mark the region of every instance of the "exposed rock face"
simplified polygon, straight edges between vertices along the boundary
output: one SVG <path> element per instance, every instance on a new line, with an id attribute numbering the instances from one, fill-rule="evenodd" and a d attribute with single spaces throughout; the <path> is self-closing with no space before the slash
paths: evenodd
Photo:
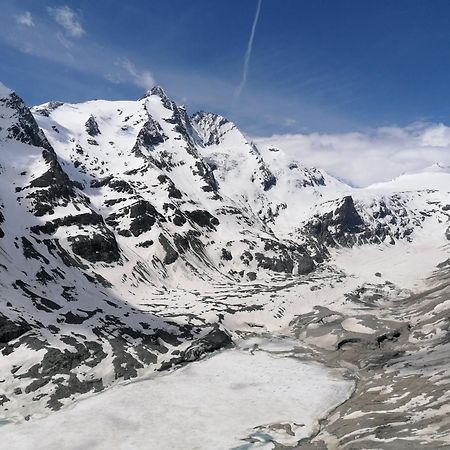
<path id="1" fill-rule="evenodd" d="M 274 241 L 266 241 L 265 246 L 265 253 L 255 253 L 255 258 L 259 267 L 280 273 L 293 274 L 306 274 L 312 271 L 316 267 L 312 258 L 311 258 L 303 247 L 293 244 L 288 246 Z M 275 256 L 269 256 L 273 251 L 277 252 Z"/>
<path id="2" fill-rule="evenodd" d="M 347 196 L 342 199 L 331 203 L 332 209 L 324 213 L 316 214 L 313 219 L 308 220 L 305 225 L 306 233 L 318 243 L 327 247 L 341 246 L 348 247 L 369 243 L 376 243 L 387 242 L 394 245 L 397 240 L 404 239 L 410 241 L 414 229 L 422 226 L 424 216 L 416 211 L 407 211 L 405 203 L 401 197 L 394 195 L 387 204 L 385 199 L 375 200 L 366 208 L 365 204 L 355 205 L 353 197 Z"/>
<path id="3" fill-rule="evenodd" d="M 164 235 L 161 234 L 159 237 L 159 241 L 162 247 L 165 252 L 165 255 L 163 261 L 164 264 L 167 265 L 173 264 L 178 258 L 179 254 Z"/>
<path id="4" fill-rule="evenodd" d="M 43 150 L 43 157 L 48 165 L 48 169 L 45 173 L 31 181 L 29 188 L 39 188 L 28 193 L 26 197 L 32 201 L 32 208 L 38 217 L 54 213 L 54 208 L 61 205 L 66 206 L 71 200 L 75 200 L 76 197 L 74 189 L 75 187 L 67 175 L 62 169 L 53 151 Z"/>
<path id="5" fill-rule="evenodd" d="M 196 224 L 201 227 L 206 227 L 211 229 L 215 229 L 215 226 L 219 225 L 219 220 L 215 217 L 211 215 L 208 211 L 204 210 L 196 210 L 192 211 L 187 211 L 186 214 L 189 219 Z"/>
<path id="6" fill-rule="evenodd" d="M 98 124 L 95 119 L 95 117 L 91 115 L 87 121 L 86 120 L 85 127 L 86 131 L 90 136 L 94 137 L 100 134 L 101 134 Z"/>
<path id="7" fill-rule="evenodd" d="M 205 111 L 200 111 L 192 115 L 192 120 L 197 126 L 205 146 L 209 146 L 214 144 L 218 145 L 222 142 L 222 138 L 227 131 L 226 125 L 232 128 L 236 127 L 232 123 L 225 118 L 217 114 L 204 112 Z"/>
<path id="8" fill-rule="evenodd" d="M 356 210 L 352 196 L 346 196 L 335 210 L 319 217 L 309 225 L 311 234 L 321 242 L 327 245 L 335 245 L 352 246 L 357 240 L 356 235 L 363 233 L 365 230 L 365 225 L 363 220 Z"/>
<path id="9" fill-rule="evenodd" d="M 52 151 L 50 144 L 42 131 L 38 126 L 32 114 L 21 98 L 14 93 L 12 93 L 7 97 L 0 100 L 0 104 L 3 108 L 0 114 L 0 120 L 4 120 L 7 124 L 10 123 L 6 130 L 7 134 L 7 138 L 38 147 L 41 147 L 49 151 Z"/>
<path id="10" fill-rule="evenodd" d="M 2 212 L 0 210 L 0 225 L 3 221 L 4 223 L 4 216 Z M 4 237 L 4 233 L 2 229 L 0 227 L 0 238 L 3 238 Z"/>
<path id="11" fill-rule="evenodd" d="M 12 321 L 5 317 L 0 315 L 0 344 L 5 344 L 21 336 L 31 330 L 31 327 L 27 323 L 22 321 L 17 323 Z"/>
<path id="12" fill-rule="evenodd" d="M 145 123 L 138 135 L 135 146 L 133 147 L 133 151 L 139 156 L 144 156 L 141 149 L 144 148 L 150 153 L 154 148 L 154 147 L 168 139 L 164 134 L 160 125 L 149 115 L 148 119 Z"/>
<path id="13" fill-rule="evenodd" d="M 217 350 L 232 347 L 233 343 L 229 334 L 216 327 L 202 338 L 198 340 L 181 353 L 181 355 L 174 358 L 163 365 L 160 370 L 165 370 L 173 366 L 189 362 L 196 361 L 206 353 L 217 351 Z"/>
<path id="14" fill-rule="evenodd" d="M 69 238 L 73 252 L 86 260 L 94 263 L 99 262 L 113 263 L 120 259 L 120 252 L 113 234 L 107 235 L 94 234 L 90 236 L 81 235 L 72 237 Z"/>

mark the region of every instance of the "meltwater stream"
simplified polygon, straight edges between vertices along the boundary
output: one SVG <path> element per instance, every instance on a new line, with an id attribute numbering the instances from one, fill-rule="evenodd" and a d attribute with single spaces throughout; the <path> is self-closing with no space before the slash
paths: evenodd
<path id="1" fill-rule="evenodd" d="M 153 378 L 114 387 L 102 393 L 88 398 L 42 419 L 18 424 L 4 425 L 0 430 L 0 439 L 5 448 L 30 449 L 120 449 L 197 450 L 273 448 L 272 440 L 290 446 L 313 433 L 318 428 L 318 420 L 351 395 L 353 383 L 343 378 L 342 373 L 317 364 L 301 361 L 289 356 L 289 341 L 253 339 L 242 343 L 237 348 L 223 351 L 205 359 Z"/>

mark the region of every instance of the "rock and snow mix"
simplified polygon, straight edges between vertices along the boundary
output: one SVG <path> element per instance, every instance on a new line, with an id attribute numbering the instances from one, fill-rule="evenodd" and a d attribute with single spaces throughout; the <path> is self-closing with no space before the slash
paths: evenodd
<path id="1" fill-rule="evenodd" d="M 230 418 L 222 423 L 225 447 L 239 445 L 239 439 L 248 438 L 247 444 L 266 445 L 263 440 L 294 443 L 313 432 L 319 418 L 345 398 L 349 384 L 310 364 L 314 361 L 361 372 L 358 394 L 346 403 L 356 410 L 336 413 L 316 439 L 340 439 L 342 444 L 351 438 L 336 431 L 344 417 L 353 417 L 367 395 L 365 371 L 370 366 L 383 380 L 372 389 L 380 389 L 389 364 L 401 354 L 410 354 L 426 342 L 440 349 L 447 328 L 446 307 L 436 304 L 424 313 L 415 302 L 439 291 L 444 306 L 446 291 L 435 277 L 445 277 L 450 235 L 450 174 L 448 168 L 437 166 L 363 189 L 352 188 L 318 168 L 310 168 L 286 156 L 282 149 L 260 148 L 248 140 L 229 120 L 212 113 L 200 112 L 190 116 L 157 86 L 136 101 L 92 101 L 80 104 L 52 102 L 29 109 L 19 97 L 0 83 L 0 340 L 2 355 L 0 374 L 2 419 L 25 423 L 1 428 L 10 440 L 17 433 L 25 447 L 27 433 L 37 438 L 56 423 L 85 427 L 93 411 L 112 410 L 97 423 L 99 428 L 121 423 L 125 448 L 139 446 L 136 440 L 145 438 L 145 424 L 131 437 L 126 424 L 129 409 L 113 405 L 133 404 L 129 396 L 138 396 L 149 423 L 161 430 L 168 447 L 175 448 L 186 428 L 167 431 L 188 406 L 201 408 L 199 414 L 211 414 L 205 427 L 221 420 L 211 412 Z M 206 353 L 232 346 L 244 336 L 257 347 L 253 355 L 231 350 L 153 380 L 154 373 L 202 358 Z M 288 355 L 277 345 L 259 341 L 267 332 L 288 336 L 300 345 Z M 154 396 L 172 395 L 175 386 L 183 390 L 186 403 L 161 417 L 167 407 Z M 211 373 L 217 373 L 207 390 L 218 395 L 199 405 L 197 387 L 187 392 L 195 378 L 205 386 Z M 222 409 L 221 395 L 241 401 L 239 408 L 248 422 Z M 214 446 L 221 440 L 218 431 L 189 436 Z M 395 399 L 415 399 L 404 394 L 391 378 Z M 261 389 L 244 380 L 257 376 L 268 381 Z M 87 447 L 98 437 L 88 434 L 75 445 Z M 327 391 L 341 385 L 341 396 L 329 398 Z M 432 385 L 419 377 L 415 384 L 425 391 Z M 371 436 L 393 435 L 365 426 Z M 426 410 L 426 402 L 416 399 L 417 414 Z M 314 410 L 305 415 L 301 407 L 306 399 Z M 266 353 L 275 347 L 284 355 L 275 358 Z M 237 434 L 230 432 L 235 420 L 243 426 Z M 67 407 L 108 387 L 106 392 Z M 122 381 L 149 379 L 123 386 Z M 408 439 L 419 439 L 412 428 Z M 413 362 L 395 361 L 401 368 Z M 416 319 L 423 312 L 428 323 Z M 37 419 L 62 408 L 42 421 Z M 272 415 L 263 404 L 273 405 Z M 428 279 L 438 264 L 439 272 Z"/>

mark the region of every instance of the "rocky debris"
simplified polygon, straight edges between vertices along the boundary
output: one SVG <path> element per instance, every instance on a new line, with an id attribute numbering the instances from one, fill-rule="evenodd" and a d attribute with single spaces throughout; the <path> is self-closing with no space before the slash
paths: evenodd
<path id="1" fill-rule="evenodd" d="M 198 327 L 194 330 L 185 325 L 181 327 L 158 320 L 159 327 L 154 327 L 154 316 L 140 313 L 140 320 L 130 322 L 132 326 L 128 325 L 126 316 L 107 315 L 104 310 L 97 309 L 90 311 L 79 310 L 78 315 L 72 312 L 64 314 L 65 319 L 64 323 L 70 325 L 69 334 L 64 333 L 64 328 L 52 327 L 53 332 L 60 334 L 60 341 L 63 346 L 52 344 L 41 336 L 37 325 L 34 335 L 26 334 L 32 328 L 23 321 L 16 323 L 0 315 L 0 344 L 4 344 L 2 349 L 3 357 L 26 348 L 41 352 L 40 356 L 27 370 L 20 370 L 20 367 L 12 367 L 10 377 L 14 387 L 13 401 L 5 396 L 1 404 L 13 402 L 19 405 L 28 401 L 24 395 L 33 394 L 33 402 L 42 403 L 51 410 L 58 410 L 78 395 L 102 390 L 112 382 L 110 375 L 104 379 L 98 376 L 97 369 L 106 359 L 110 360 L 113 380 L 136 378 L 142 369 L 154 366 L 154 370 L 164 370 L 174 365 L 192 361 L 200 358 L 206 353 L 231 345 L 231 337 L 216 326 Z M 166 362 L 158 365 L 158 355 L 164 354 Z M 95 340 L 85 338 L 87 332 L 96 336 Z M 27 403 L 28 409 L 34 405 Z"/>
<path id="2" fill-rule="evenodd" d="M 159 370 L 166 370 L 174 366 L 198 360 L 203 356 L 208 353 L 216 351 L 220 349 L 232 347 L 233 345 L 232 339 L 228 333 L 222 330 L 216 325 L 214 325 L 213 329 L 203 337 L 198 339 L 186 349 L 182 351 L 180 355 L 163 364 Z"/>
<path id="3" fill-rule="evenodd" d="M 292 324 L 296 336 L 305 343 L 314 346 L 315 358 L 333 367 L 345 367 L 349 369 L 349 375 L 357 381 L 355 391 L 349 399 L 337 408 L 323 421 L 317 435 L 302 441 L 300 447 L 311 450 L 332 448 L 353 449 L 379 448 L 384 449 L 423 448 L 448 448 L 449 436 L 447 412 L 441 407 L 449 402 L 450 372 L 445 356 L 450 344 L 447 334 L 438 331 L 450 328 L 445 300 L 449 296 L 448 267 L 443 265 L 434 277 L 430 289 L 406 298 L 395 296 L 395 287 L 391 285 L 367 286 L 365 290 L 349 296 L 351 302 L 346 309 L 352 308 L 353 298 L 358 302 L 353 306 L 354 316 L 318 307 L 311 313 L 298 317 Z M 373 294 L 381 290 L 386 294 L 374 302 Z"/>

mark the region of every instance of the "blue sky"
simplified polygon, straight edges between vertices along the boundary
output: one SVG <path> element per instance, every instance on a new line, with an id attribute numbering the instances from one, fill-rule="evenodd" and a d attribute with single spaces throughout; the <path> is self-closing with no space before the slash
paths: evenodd
<path id="1" fill-rule="evenodd" d="M 232 100 L 241 81 L 245 54 L 258 0 L 168 0 L 164 1 L 136 0 L 127 2 L 112 0 L 49 1 L 41 0 L 0 0 L 0 80 L 17 91 L 31 105 L 54 99 L 73 102 L 95 98 L 124 99 L 138 98 L 153 82 L 162 85 L 175 100 L 186 104 L 191 112 L 201 108 L 221 113 L 234 120 L 247 134 L 264 136 L 275 133 L 324 132 L 346 132 L 396 124 L 402 126 L 419 121 L 449 123 L 450 107 L 449 70 L 450 62 L 450 2 L 442 0 L 341 0 L 263 0 L 255 33 L 247 80 L 239 98 Z"/>

